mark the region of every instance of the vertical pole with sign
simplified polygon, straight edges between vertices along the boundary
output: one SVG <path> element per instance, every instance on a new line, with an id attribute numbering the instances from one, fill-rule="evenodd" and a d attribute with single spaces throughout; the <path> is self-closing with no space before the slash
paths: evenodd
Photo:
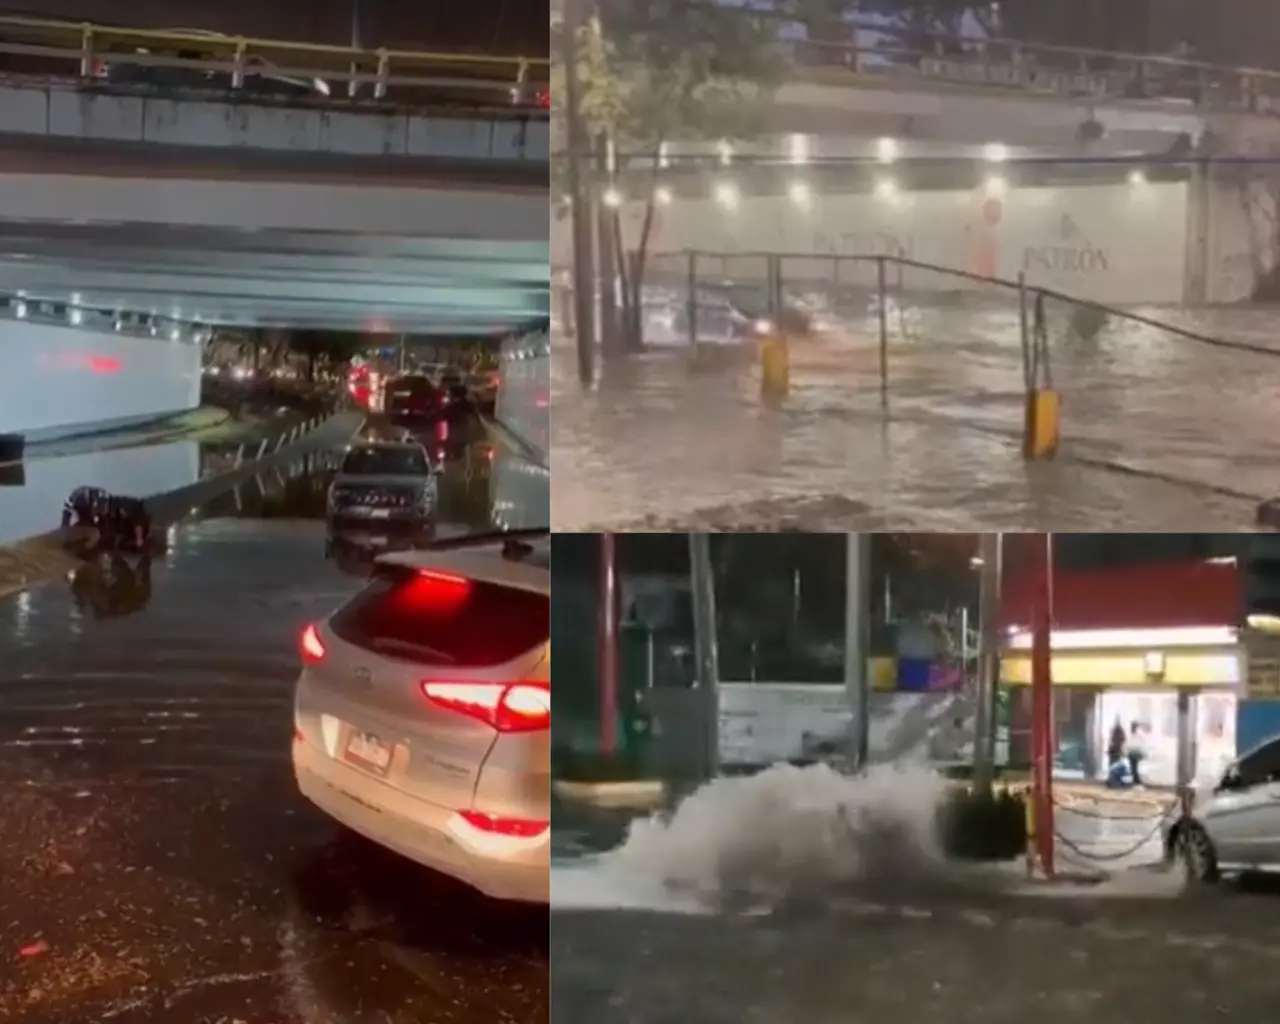
<path id="1" fill-rule="evenodd" d="M 1054 747 L 1053 700 L 1051 662 L 1052 598 L 1052 534 L 1033 534 L 1027 538 L 1032 547 L 1030 563 L 1033 585 L 1032 638 L 1031 662 L 1032 676 L 1032 738 L 1034 819 L 1036 823 L 1037 852 L 1042 871 L 1051 878 L 1054 873 L 1053 772 Z"/>

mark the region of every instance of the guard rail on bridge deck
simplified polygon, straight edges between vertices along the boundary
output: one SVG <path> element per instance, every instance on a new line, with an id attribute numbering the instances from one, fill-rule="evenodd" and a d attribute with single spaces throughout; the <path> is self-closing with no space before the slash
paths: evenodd
<path id="1" fill-rule="evenodd" d="M 787 40 L 785 44 L 795 80 L 816 85 L 901 87 L 910 81 L 921 87 L 973 87 L 1058 97 L 1100 100 L 1175 100 L 1209 109 L 1272 114 L 1280 113 L 1280 72 L 1254 68 L 1224 66 L 1183 58 L 1032 43 L 1000 38 L 970 38 L 941 33 L 917 34 L 924 43 L 914 46 L 878 43 Z"/>
<path id="2" fill-rule="evenodd" d="M 0 15 L 0 77 L 60 78 L 102 88 L 115 88 L 108 71 L 113 65 L 146 69 L 175 69 L 182 73 L 180 88 L 200 90 L 202 77 L 214 91 L 239 90 L 256 77 L 346 84 L 344 106 L 365 93 L 373 103 L 424 106 L 460 106 L 523 117 L 547 117 L 550 61 L 546 56 L 509 57 L 485 54 L 361 48 L 230 36 L 186 30 L 151 30 Z M 313 102 L 339 102 L 334 89 L 328 94 L 318 93 Z"/>

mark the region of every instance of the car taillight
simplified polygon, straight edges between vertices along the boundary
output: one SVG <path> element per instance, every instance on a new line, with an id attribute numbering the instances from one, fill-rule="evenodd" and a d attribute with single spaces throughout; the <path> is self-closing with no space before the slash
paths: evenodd
<path id="1" fill-rule="evenodd" d="M 514 818 L 484 814 L 479 811 L 457 811 L 458 817 L 473 829 L 489 835 L 517 838 L 534 838 L 546 832 L 549 828 L 549 820 Z"/>
<path id="2" fill-rule="evenodd" d="M 421 684 L 423 693 L 429 701 L 439 706 L 483 721 L 500 732 L 509 733 L 538 731 L 551 728 L 551 694 L 549 685 L 533 682 L 520 682 L 512 684 L 475 682 L 454 682 L 427 680 Z"/>
<path id="3" fill-rule="evenodd" d="M 302 632 L 298 640 L 299 653 L 304 664 L 317 664 L 325 658 L 327 651 L 325 646 L 319 635 L 316 625 L 312 624 L 307 626 Z"/>

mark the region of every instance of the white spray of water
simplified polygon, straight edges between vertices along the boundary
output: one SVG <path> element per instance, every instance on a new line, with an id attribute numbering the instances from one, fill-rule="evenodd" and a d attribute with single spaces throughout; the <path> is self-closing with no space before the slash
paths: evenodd
<path id="1" fill-rule="evenodd" d="M 946 870 L 935 832 L 935 814 L 947 791 L 947 781 L 922 768 L 884 766 L 858 777 L 843 776 L 824 765 L 800 768 L 780 764 L 754 776 L 716 779 L 687 797 L 672 814 L 634 821 L 622 846 L 591 860 L 551 868 L 551 900 L 554 908 L 633 909 L 691 913 L 706 912 L 729 901 L 763 906 L 794 893 L 855 882 L 927 878 Z"/>

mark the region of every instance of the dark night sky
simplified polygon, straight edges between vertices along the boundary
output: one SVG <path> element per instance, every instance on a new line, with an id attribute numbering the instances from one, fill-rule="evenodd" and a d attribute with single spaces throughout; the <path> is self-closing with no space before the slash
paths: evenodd
<path id="1" fill-rule="evenodd" d="M 127 4 L 115 0 L 0 0 L 0 13 L 149 28 L 195 28 L 231 34 L 345 45 L 350 42 L 353 0 L 131 0 Z M 363 25 L 363 46 L 433 50 L 461 49 L 510 55 L 547 56 L 549 40 L 547 5 L 530 0 L 359 0 Z"/>

